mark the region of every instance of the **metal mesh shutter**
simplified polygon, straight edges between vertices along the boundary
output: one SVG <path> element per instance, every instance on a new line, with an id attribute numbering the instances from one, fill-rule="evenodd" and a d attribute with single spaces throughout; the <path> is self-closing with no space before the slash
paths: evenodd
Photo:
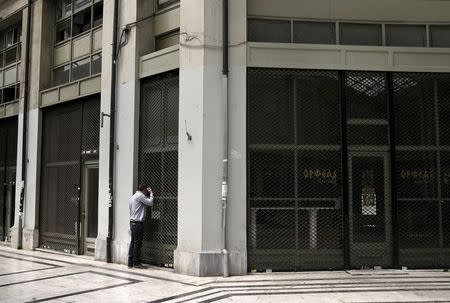
<path id="1" fill-rule="evenodd" d="M 84 160 L 98 159 L 99 123 L 99 102 L 98 97 L 46 109 L 43 115 L 43 140 L 40 212 L 40 247 L 74 253 L 79 253 L 79 236 L 81 180 L 81 166 Z"/>
<path id="2" fill-rule="evenodd" d="M 440 74 L 394 73 L 393 78 L 395 109 L 396 153 L 396 172 L 399 237 L 399 264 L 411 267 L 438 267 L 450 265 L 450 206 L 450 124 L 449 120 L 450 108 L 450 75 Z"/>
<path id="3" fill-rule="evenodd" d="M 344 91 L 343 96 L 347 111 L 346 117 L 348 170 L 349 250 L 349 266 L 353 268 L 361 268 L 378 266 L 387 267 L 393 267 L 392 227 L 390 187 L 389 116 L 387 74 L 380 72 L 343 72 Z"/>
<path id="4" fill-rule="evenodd" d="M 291 270 L 340 268 L 344 266 L 342 233 L 341 140 L 339 85 L 338 73 L 330 71 L 307 71 L 272 69 L 249 69 L 247 77 L 248 85 L 247 135 L 248 151 L 248 216 L 247 220 L 248 232 L 248 265 L 250 270 Z"/>
<path id="5" fill-rule="evenodd" d="M 17 118 L 1 119 L 0 122 L 0 241 L 4 241 L 8 236 L 7 231 L 14 223 L 15 182 L 16 174 L 17 142 Z"/>
<path id="6" fill-rule="evenodd" d="M 155 192 L 155 203 L 145 222 L 142 260 L 152 264 L 173 267 L 173 252 L 177 244 L 178 202 L 177 198 L 178 190 L 178 118 L 179 96 L 179 81 L 178 72 L 171 72 L 151 78 L 142 81 L 141 92 L 139 166 L 139 182 L 149 184 Z"/>
<path id="7" fill-rule="evenodd" d="M 288 270 L 338 268 L 343 266 L 355 268 L 405 266 L 418 268 L 450 267 L 450 120 L 450 78 L 449 74 L 314 71 L 275 69 L 248 69 L 248 112 L 247 121 L 248 167 L 248 262 L 250 270 Z"/>

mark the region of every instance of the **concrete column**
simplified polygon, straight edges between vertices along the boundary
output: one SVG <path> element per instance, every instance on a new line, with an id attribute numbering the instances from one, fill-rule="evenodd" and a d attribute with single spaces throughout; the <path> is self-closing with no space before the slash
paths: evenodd
<path id="1" fill-rule="evenodd" d="M 139 58 L 136 35 L 136 27 L 132 27 L 128 37 L 128 43 L 120 51 L 120 55 L 117 60 L 116 103 L 115 137 L 116 137 L 114 184 L 114 219 L 112 253 L 113 262 L 126 264 L 127 260 L 128 246 L 130 239 L 128 231 L 129 229 L 128 200 L 134 191 L 137 173 L 138 119 L 137 111 L 139 102 L 138 90 L 139 86 L 138 75 L 138 62 Z M 96 244 L 96 259 L 102 260 L 106 259 L 106 241 L 108 222 L 108 189 L 110 120 L 105 117 L 104 126 L 100 131 L 99 192 L 99 232 Z M 113 0 L 105 0 L 104 5 L 103 58 L 102 71 L 101 111 L 110 114 L 111 48 L 113 33 Z M 136 21 L 138 8 L 138 0 L 131 0 L 127 1 L 120 1 L 119 12 L 119 34 L 126 24 Z"/>
<path id="2" fill-rule="evenodd" d="M 196 1 L 181 1 L 180 33 L 184 33 L 181 37 L 180 58 L 179 171 L 178 246 L 174 256 L 175 272 L 198 276 L 222 275 L 221 210 L 221 194 L 222 166 L 224 143 L 224 106 L 222 80 L 222 0 L 198 0 Z M 230 158 L 232 163 L 230 173 L 230 214 L 237 217 L 229 217 L 228 224 L 236 226 L 227 229 L 235 234 L 228 237 L 227 245 L 231 250 L 230 267 L 232 275 L 245 272 L 246 231 L 245 226 L 245 182 L 245 140 L 245 109 L 229 121 L 237 123 L 232 129 L 237 134 L 230 134 Z M 233 27 L 229 43 L 239 45 L 232 54 L 230 81 L 230 99 L 235 98 L 231 106 L 238 105 L 237 110 L 245 108 L 245 45 L 239 43 L 245 41 L 245 34 L 241 33 L 245 27 L 245 22 L 243 26 Z M 246 17 L 245 1 L 230 1 L 230 20 L 241 26 Z M 187 130 L 192 136 L 192 141 L 188 141 L 185 134 Z M 236 109 L 231 109 L 230 116 L 236 113 Z"/>
<path id="3" fill-rule="evenodd" d="M 246 132 L 246 90 L 247 84 L 246 80 L 247 60 L 247 46 L 245 42 L 247 39 L 247 6 L 246 1 L 236 0 L 229 0 L 229 33 L 230 37 L 229 46 L 229 71 L 229 136 L 229 197 L 227 214 L 228 218 L 227 225 L 227 248 L 229 252 L 229 270 L 231 275 L 242 275 L 247 273 L 247 181 L 246 177 L 247 173 Z"/>
<path id="4" fill-rule="evenodd" d="M 33 2 L 32 19 L 30 69 L 30 90 L 27 137 L 26 174 L 25 193 L 23 213 L 23 233 L 22 248 L 31 250 L 37 247 L 39 243 L 39 235 L 38 231 L 39 219 L 40 160 L 41 128 L 41 116 L 39 106 L 39 92 L 44 87 L 48 87 L 51 80 L 51 76 L 52 57 L 47 55 L 51 52 L 53 37 L 53 32 L 48 29 L 53 29 L 53 16 L 50 12 L 54 11 L 48 1 L 38 0 Z M 17 173 L 16 181 L 18 185 L 16 188 L 16 225 L 18 222 L 18 210 L 20 199 L 20 190 L 22 178 L 21 172 L 23 163 L 22 162 L 22 128 L 23 98 L 22 96 L 20 108 L 18 136 Z M 25 67 L 25 59 L 24 55 L 25 51 L 26 31 L 26 9 L 23 15 L 23 35 L 22 68 Z M 14 226 L 12 241 L 12 246 L 17 248 L 18 242 L 18 226 Z"/>

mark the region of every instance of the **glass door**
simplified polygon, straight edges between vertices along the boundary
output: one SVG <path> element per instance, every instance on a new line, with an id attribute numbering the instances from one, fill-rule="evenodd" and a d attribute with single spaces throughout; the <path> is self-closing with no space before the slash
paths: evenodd
<path id="1" fill-rule="evenodd" d="M 352 268 L 372 268 L 376 266 L 387 267 L 392 267 L 391 215 L 389 172 L 388 159 L 388 154 L 383 152 L 351 152 L 349 155 L 349 203 L 350 243 L 350 263 Z"/>
<path id="2" fill-rule="evenodd" d="M 95 251 L 95 239 L 97 238 L 98 226 L 98 163 L 93 164 L 87 164 L 84 166 L 83 179 L 83 187 L 81 213 L 81 241 L 82 248 L 81 252 L 87 255 L 94 255 Z"/>

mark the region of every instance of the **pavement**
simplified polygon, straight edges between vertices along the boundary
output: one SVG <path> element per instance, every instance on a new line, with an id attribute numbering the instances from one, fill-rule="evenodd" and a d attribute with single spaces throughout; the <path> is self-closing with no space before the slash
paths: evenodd
<path id="1" fill-rule="evenodd" d="M 8 247 L 0 246 L 0 302 L 168 302 L 172 303 L 191 302 L 263 302 L 319 302 L 323 303 L 346 302 L 360 303 L 369 302 L 450 302 L 450 273 L 439 270 L 367 270 L 333 271 L 286 273 L 260 273 L 226 278 L 220 277 L 193 277 L 177 274 L 170 269 L 151 267 L 144 269 L 129 269 L 123 264 L 108 264 L 94 260 L 90 257 L 66 255 L 43 250 L 33 251 L 16 250 Z"/>

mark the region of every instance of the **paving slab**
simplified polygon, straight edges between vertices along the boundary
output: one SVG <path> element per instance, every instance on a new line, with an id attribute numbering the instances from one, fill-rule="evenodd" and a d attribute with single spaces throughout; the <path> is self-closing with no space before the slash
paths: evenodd
<path id="1" fill-rule="evenodd" d="M 8 247 L 0 246 L 0 302 L 96 302 L 169 302 L 173 303 L 190 302 L 204 303 L 217 302 L 263 302 L 310 302 L 333 303 L 337 302 L 360 303 L 372 302 L 376 303 L 401 302 L 415 303 L 422 302 L 450 302 L 450 273 L 442 270 L 394 270 L 390 269 L 280 273 L 260 273 L 229 277 L 193 277 L 174 273 L 172 269 L 155 267 L 151 266 L 146 269 L 128 269 L 125 265 L 100 262 L 90 257 L 69 255 L 43 250 L 34 251 L 16 250 Z"/>

